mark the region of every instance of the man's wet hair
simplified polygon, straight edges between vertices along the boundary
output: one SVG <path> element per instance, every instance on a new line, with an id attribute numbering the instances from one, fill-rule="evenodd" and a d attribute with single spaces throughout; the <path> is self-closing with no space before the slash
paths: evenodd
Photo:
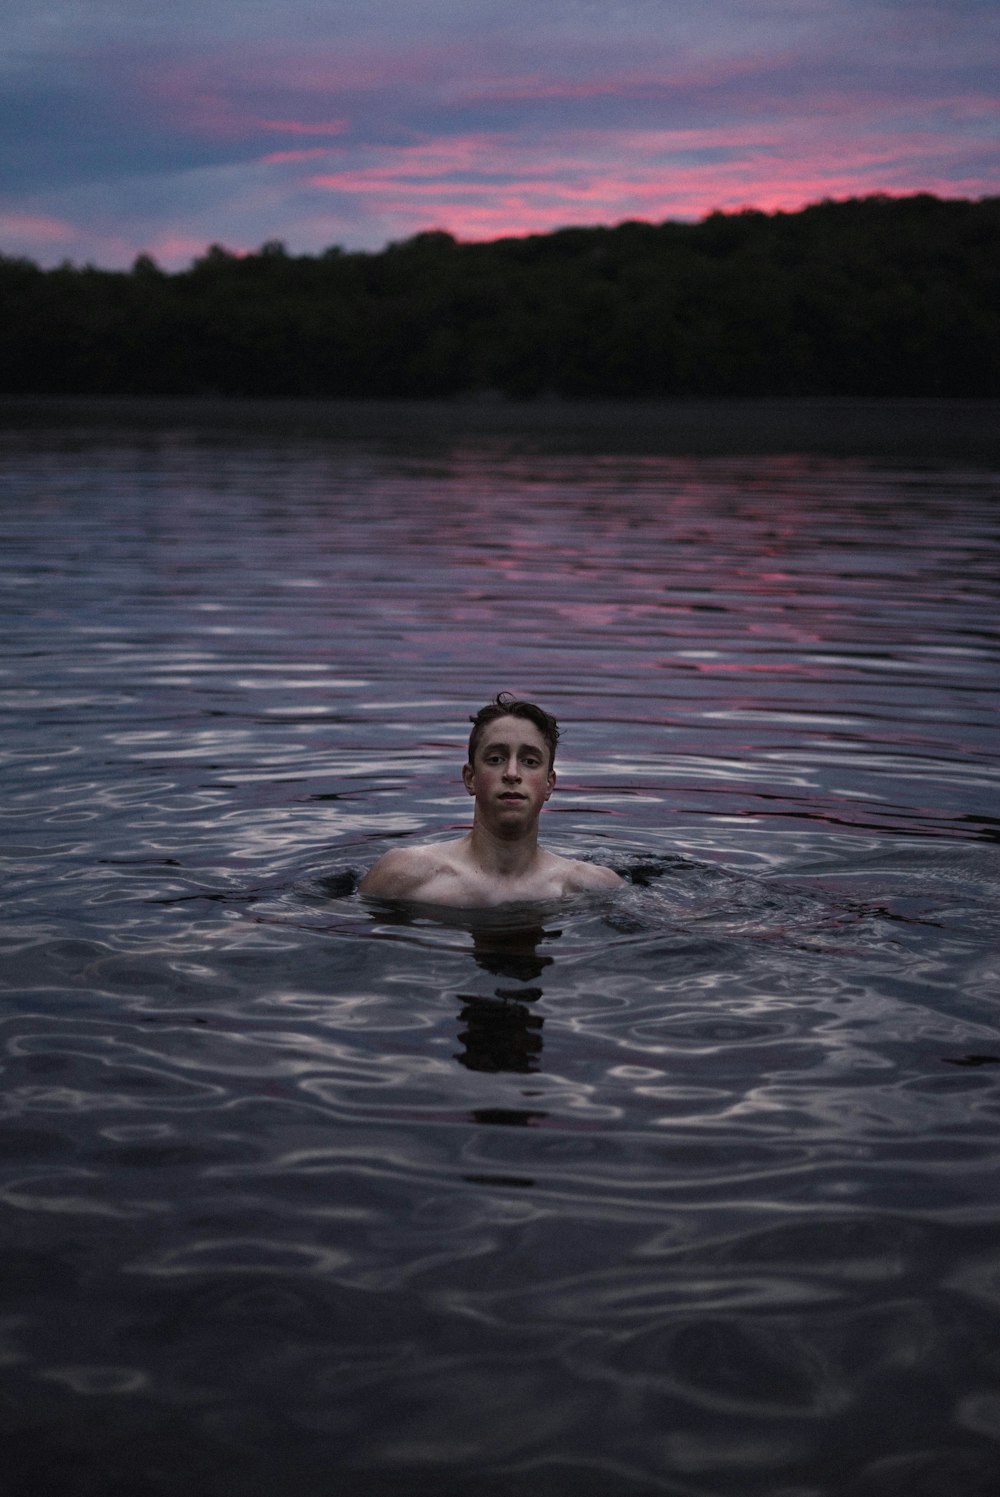
<path id="1" fill-rule="evenodd" d="M 468 763 L 473 766 L 475 755 L 484 731 L 490 723 L 503 716 L 513 716 L 531 721 L 541 734 L 549 750 L 549 769 L 553 767 L 560 730 L 556 719 L 535 703 L 517 698 L 510 692 L 500 691 L 493 700 L 469 718 L 473 725 L 468 747 Z"/>

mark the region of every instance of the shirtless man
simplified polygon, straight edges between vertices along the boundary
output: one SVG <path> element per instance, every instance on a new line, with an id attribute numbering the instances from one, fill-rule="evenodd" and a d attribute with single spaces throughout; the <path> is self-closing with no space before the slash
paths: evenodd
<path id="1" fill-rule="evenodd" d="M 432 845 L 394 849 L 379 859 L 360 882 L 362 895 L 468 908 L 499 905 L 510 902 L 537 901 L 617 888 L 624 881 L 610 869 L 558 856 L 538 846 L 539 816 L 557 781 L 553 764 L 559 730 L 555 719 L 535 705 L 503 692 L 475 715 L 462 777 L 467 792 L 476 799 L 472 831 L 459 839 Z"/>

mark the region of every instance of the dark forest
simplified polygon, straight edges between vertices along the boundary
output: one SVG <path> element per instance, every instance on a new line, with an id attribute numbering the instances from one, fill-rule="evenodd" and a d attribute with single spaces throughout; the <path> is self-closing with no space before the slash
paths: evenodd
<path id="1" fill-rule="evenodd" d="M 925 194 L 821 202 L 794 213 L 714 213 L 697 224 L 632 222 L 481 243 L 459 243 L 445 232 L 429 231 L 371 254 L 332 248 L 317 255 L 291 255 L 279 241 L 242 256 L 215 244 L 186 270 L 170 274 L 142 255 L 128 272 L 67 264 L 45 271 L 28 260 L 0 256 L 0 394 L 418 398 L 452 397 L 903 396 L 1000 396 L 1000 199 L 944 200 Z"/>

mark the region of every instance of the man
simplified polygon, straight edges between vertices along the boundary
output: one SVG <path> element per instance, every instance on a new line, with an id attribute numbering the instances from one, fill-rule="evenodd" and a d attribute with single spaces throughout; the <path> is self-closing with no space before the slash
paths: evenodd
<path id="1" fill-rule="evenodd" d="M 559 729 L 555 719 L 535 704 L 502 692 L 475 715 L 462 777 L 466 790 L 475 800 L 473 829 L 462 838 L 443 843 L 392 850 L 380 858 L 359 884 L 362 895 L 462 907 L 494 906 L 510 902 L 537 901 L 617 888 L 624 882 L 613 870 L 555 855 L 538 846 L 538 817 L 557 783 L 553 764 Z"/>

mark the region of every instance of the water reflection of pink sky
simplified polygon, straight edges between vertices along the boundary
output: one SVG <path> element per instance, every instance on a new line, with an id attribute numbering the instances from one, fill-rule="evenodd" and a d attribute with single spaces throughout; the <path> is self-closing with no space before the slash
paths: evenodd
<path id="1" fill-rule="evenodd" d="M 946 475 L 931 471 L 893 476 L 855 462 L 815 457 L 684 457 L 513 451 L 500 440 L 470 440 L 426 454 L 291 447 L 286 458 L 246 440 L 205 478 L 206 448 L 170 499 L 129 512 L 139 528 L 129 543 L 148 559 L 140 581 L 148 629 L 166 599 L 164 653 L 134 653 L 147 692 L 204 696 L 218 721 L 253 710 L 256 734 L 273 734 L 273 759 L 255 749 L 254 776 L 319 781 L 336 772 L 340 796 L 375 777 L 402 829 L 463 822 L 469 811 L 459 778 L 468 712 L 501 688 L 539 699 L 565 723 L 553 828 L 592 847 L 603 840 L 735 817 L 744 825 L 821 819 L 841 826 L 910 825 L 947 828 L 968 797 L 979 741 L 988 759 L 983 673 L 989 648 L 970 634 L 969 619 L 995 615 L 995 511 L 966 480 L 953 504 Z M 195 589 L 201 601 L 180 655 L 171 644 L 169 620 Z M 244 529 L 266 539 L 249 563 L 237 539 Z M 226 758 L 216 740 L 198 740 L 195 755 Z"/>

